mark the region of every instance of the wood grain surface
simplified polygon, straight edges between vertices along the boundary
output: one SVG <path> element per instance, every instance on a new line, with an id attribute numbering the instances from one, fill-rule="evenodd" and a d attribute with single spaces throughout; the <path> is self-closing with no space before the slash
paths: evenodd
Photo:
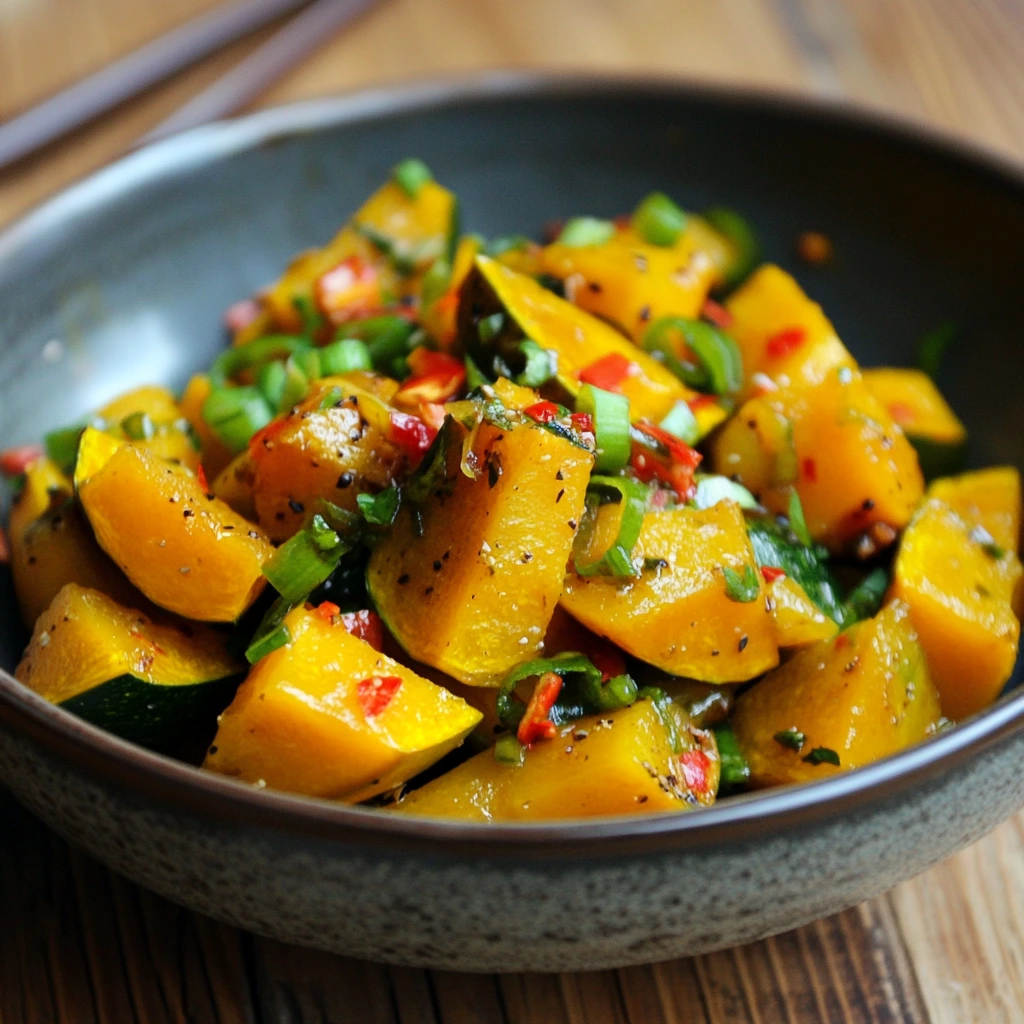
<path id="1" fill-rule="evenodd" d="M 176 907 L 126 882 L 66 845 L 0 793 L 0 1024 L 28 1022 L 351 1022 L 355 1024 L 718 1024 L 740 1022 L 1019 1024 L 1024 1020 L 1024 816 L 1013 819 L 974 847 L 887 895 L 832 918 L 761 943 L 691 960 L 589 975 L 468 976 L 370 965 L 285 946 L 245 934 Z M 280 83 L 263 101 L 270 103 L 446 72 L 508 67 L 641 70 L 841 97 L 945 128 L 1017 159 L 1024 159 L 1024 2 L 1018 0 L 445 0 L 382 0 L 380 6 Z M 0 0 L 0 119 L 205 9 L 212 0 Z M 265 31 L 138 99 L 96 124 L 0 175 L 0 224 L 57 189 L 115 156 L 265 38 Z"/>

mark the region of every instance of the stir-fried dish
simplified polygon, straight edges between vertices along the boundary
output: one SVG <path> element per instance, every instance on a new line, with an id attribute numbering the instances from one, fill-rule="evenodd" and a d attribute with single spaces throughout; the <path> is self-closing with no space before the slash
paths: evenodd
<path id="1" fill-rule="evenodd" d="M 30 639 L 16 677 L 45 698 L 112 732 L 253 785 L 415 814 L 479 820 L 520 820 L 685 810 L 711 805 L 722 793 L 824 778 L 883 758 L 989 706 L 1012 674 L 1019 637 L 1021 480 L 1013 467 L 960 473 L 966 431 L 924 370 L 860 367 L 824 313 L 787 271 L 759 261 L 751 227 L 726 208 L 690 214 L 658 192 L 615 222 L 580 216 L 550 228 L 545 241 L 459 234 L 457 200 L 420 161 L 406 160 L 325 247 L 299 255 L 274 284 L 226 312 L 232 343 L 176 397 L 161 386 L 140 386 L 32 448 L 6 451 L 1 463 L 18 488 L 8 524 L 10 569 Z"/>

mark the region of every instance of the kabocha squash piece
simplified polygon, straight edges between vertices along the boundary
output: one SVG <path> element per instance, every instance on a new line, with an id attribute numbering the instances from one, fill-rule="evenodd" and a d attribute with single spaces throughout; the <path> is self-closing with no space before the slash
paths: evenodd
<path id="1" fill-rule="evenodd" d="M 482 717 L 466 703 L 374 649 L 369 643 L 347 632 L 333 606 L 324 605 L 319 609 L 296 608 L 284 619 L 291 640 L 258 662 L 221 718 L 218 730 L 203 767 L 252 783 L 264 783 L 271 788 L 356 803 L 395 788 L 459 745 Z"/>
<path id="2" fill-rule="evenodd" d="M 631 228 L 620 230 L 604 243 L 582 246 L 567 245 L 556 241 L 543 249 L 543 270 L 563 281 L 567 298 L 582 309 L 616 325 L 636 342 L 641 340 L 650 324 L 666 316 L 697 317 L 713 283 L 721 277 L 713 258 L 701 245 L 702 237 L 688 226 L 673 246 L 660 246 L 647 243 Z"/>
<path id="3" fill-rule="evenodd" d="M 604 636 L 634 656 L 669 673 L 715 683 L 746 681 L 757 676 L 779 663 L 774 624 L 768 609 L 741 510 L 735 502 L 723 501 L 707 509 L 681 508 L 647 513 L 631 559 L 638 574 L 635 578 L 581 577 L 569 571 L 560 604 L 594 633 Z M 597 511 L 589 538 L 575 555 L 577 563 L 595 561 L 614 542 L 621 513 L 617 505 L 602 505 Z"/>
<path id="4" fill-rule="evenodd" d="M 307 515 L 321 498 L 352 511 L 356 509 L 356 494 L 378 491 L 389 486 L 398 472 L 408 467 L 402 448 L 390 440 L 393 409 L 374 392 L 343 375 L 321 379 L 303 401 L 259 432 L 249 445 L 248 458 L 252 502 L 260 524 L 274 541 L 286 540 L 300 529 Z"/>
<path id="5" fill-rule="evenodd" d="M 199 449 L 192 439 L 189 422 L 170 391 L 160 386 L 145 385 L 118 396 L 97 412 L 97 418 L 103 422 L 105 429 L 116 437 L 131 441 L 161 458 L 174 460 L 194 470 L 200 461 Z"/>
<path id="6" fill-rule="evenodd" d="M 1021 626 L 1011 607 L 1015 589 L 1021 577 L 1021 563 L 1013 551 L 999 546 L 978 522 L 965 519 L 939 498 L 930 498 L 921 506 L 902 537 L 893 573 L 892 593 L 906 602 L 940 694 L 944 715 L 958 721 L 988 706 L 998 695 L 1014 669 Z"/>
<path id="7" fill-rule="evenodd" d="M 953 472 L 961 468 L 966 452 L 967 433 L 963 425 L 941 394 L 930 377 L 920 370 L 903 368 L 876 368 L 863 371 L 865 382 L 893 420 L 900 426 L 917 452 L 922 471 L 926 479 Z"/>
<path id="8" fill-rule="evenodd" d="M 860 554 L 869 554 L 891 543 L 907 522 L 923 491 L 923 481 L 913 448 L 856 372 L 843 368 L 829 372 L 817 386 L 780 389 L 747 401 L 710 441 L 714 471 L 731 477 L 750 489 L 762 504 L 777 514 L 788 515 L 793 487 L 798 492 L 811 538 L 834 549 L 856 543 Z"/>
<path id="9" fill-rule="evenodd" d="M 236 456 L 232 461 L 213 481 L 210 487 L 211 493 L 224 502 L 240 515 L 252 522 L 258 522 L 258 514 L 254 500 L 253 487 L 255 477 L 253 460 L 248 450 Z"/>
<path id="10" fill-rule="evenodd" d="M 401 813 L 482 821 L 523 821 L 591 817 L 601 815 L 682 811 L 711 803 L 718 788 L 718 758 L 712 735 L 699 731 L 679 730 L 683 749 L 673 752 L 671 732 L 658 709 L 644 699 L 630 707 L 602 716 L 590 716 L 558 728 L 556 738 L 539 741 L 526 750 L 521 766 L 499 764 L 492 750 L 487 750 L 409 794 L 390 810 Z"/>
<path id="11" fill-rule="evenodd" d="M 25 625 L 31 627 L 65 584 L 72 582 L 97 589 L 121 601 L 131 602 L 141 598 L 122 573 L 97 545 L 90 526 L 72 493 L 71 481 L 47 458 L 39 458 L 26 467 L 24 486 L 11 509 L 8 530 L 11 552 L 11 570 L 19 607 Z"/>
<path id="12" fill-rule="evenodd" d="M 817 779 L 869 763 L 922 740 L 934 731 L 940 720 L 939 698 L 905 603 L 894 600 L 875 617 L 856 624 L 833 639 L 821 641 L 802 650 L 739 697 L 731 722 L 738 742 L 749 763 L 751 785 L 762 787 Z"/>
<path id="13" fill-rule="evenodd" d="M 203 729 L 213 727 L 216 715 L 226 706 L 241 678 L 242 666 L 226 652 L 226 637 L 206 627 L 172 621 L 156 621 L 144 612 L 120 605 L 102 592 L 70 583 L 64 586 L 38 620 L 30 643 L 14 674 L 19 680 L 46 699 L 99 726 L 135 742 L 160 750 L 174 749 Z"/>
<path id="14" fill-rule="evenodd" d="M 629 398 L 632 419 L 661 420 L 677 402 L 700 398 L 654 358 L 639 349 L 611 326 L 546 289 L 534 280 L 480 254 L 464 285 L 459 308 L 459 335 L 462 346 L 484 369 L 491 371 L 496 356 L 514 372 L 523 370 L 517 363 L 519 345 L 526 337 L 545 349 L 557 352 L 557 397 L 574 398 L 581 385 L 581 377 L 596 365 L 621 366 L 621 377 L 614 388 Z M 488 319 L 487 339 L 481 339 L 482 321 L 501 313 L 500 322 Z"/>
<path id="15" fill-rule="evenodd" d="M 304 328 L 302 308 L 318 310 L 334 323 L 369 314 L 404 294 L 417 294 L 422 274 L 437 258 L 453 251 L 458 217 L 456 196 L 433 181 L 424 182 L 413 197 L 391 179 L 365 202 L 350 222 L 324 247 L 297 256 L 283 276 L 259 299 L 274 325 L 285 332 L 301 332 Z"/>
<path id="16" fill-rule="evenodd" d="M 764 264 L 728 298 L 726 307 L 733 320 L 727 330 L 740 348 L 748 397 L 756 375 L 761 375 L 781 386 L 796 384 L 816 385 L 840 366 L 855 370 L 857 365 L 818 304 L 810 299 L 791 275 L 774 265 Z"/>
<path id="17" fill-rule="evenodd" d="M 226 468 L 233 458 L 231 450 L 219 439 L 202 414 L 203 407 L 212 390 L 211 381 L 205 373 L 192 376 L 181 397 L 180 406 L 182 414 L 187 420 L 199 442 L 201 461 L 208 479 L 213 480 Z"/>
<path id="18" fill-rule="evenodd" d="M 836 636 L 840 627 L 835 621 L 823 613 L 809 597 L 799 583 L 787 576 L 781 576 L 765 584 L 779 648 L 800 646 Z"/>
<path id="19" fill-rule="evenodd" d="M 79 498 L 99 543 L 137 588 L 157 605 L 198 621 L 233 622 L 250 606 L 266 584 L 260 569 L 273 550 L 264 535 L 220 500 L 207 494 L 197 478 L 186 468 L 168 463 L 133 445 L 123 443 L 94 428 L 87 428 L 82 438 L 74 478 Z"/>
<path id="20" fill-rule="evenodd" d="M 462 472 L 464 429 L 449 418 L 437 442 L 436 457 L 445 466 L 420 509 L 406 501 L 390 531 L 375 546 L 368 565 L 367 584 L 382 619 L 409 655 L 471 685 L 497 686 L 510 668 L 537 655 L 560 594 L 565 566 L 582 512 L 593 459 L 591 452 L 525 419 L 509 427 L 482 422 L 473 441 L 470 460 L 481 468 L 474 480 Z"/>
<path id="21" fill-rule="evenodd" d="M 997 544 L 1014 552 L 1020 552 L 1022 509 L 1022 490 L 1020 473 L 1015 467 L 995 467 L 935 480 L 928 489 L 927 496 L 944 501 L 967 521 L 979 524 L 989 533 Z"/>
<path id="22" fill-rule="evenodd" d="M 480 250 L 480 239 L 469 234 L 459 240 L 451 267 L 451 273 L 446 286 L 437 296 L 428 295 L 425 287 L 419 322 L 443 350 L 450 350 L 455 344 L 457 338 L 459 295 L 463 283 L 473 267 L 473 260 Z"/>

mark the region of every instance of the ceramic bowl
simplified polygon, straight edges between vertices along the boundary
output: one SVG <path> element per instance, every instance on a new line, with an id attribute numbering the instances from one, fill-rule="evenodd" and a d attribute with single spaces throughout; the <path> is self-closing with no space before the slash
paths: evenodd
<path id="1" fill-rule="evenodd" d="M 1018 170 L 925 132 L 853 112 L 788 99 L 666 82 L 501 75 L 306 103 L 195 131 L 135 153 L 52 199 L 0 236 L 0 437 L 4 445 L 33 440 L 139 381 L 181 383 L 222 344 L 221 311 L 274 276 L 293 252 L 325 239 L 400 157 L 418 154 L 461 196 L 465 225 L 490 235 L 538 228 L 550 219 L 581 212 L 613 216 L 658 187 L 692 209 L 721 203 L 743 211 L 758 228 L 768 257 L 792 269 L 825 307 L 853 352 L 867 363 L 912 361 L 915 339 L 944 320 L 963 327 L 941 383 L 970 427 L 973 463 L 1024 463 L 1024 308 L 1019 295 L 1024 261 L 1024 179 Z M 0 671 L 0 777 L 24 804 L 67 838 L 126 875 L 175 901 L 261 934 L 364 958 L 458 970 L 578 970 L 645 962 L 747 942 L 840 910 L 912 876 L 976 839 L 1024 804 L 1024 692 L 1011 692 L 988 712 L 896 757 L 822 782 L 724 801 L 712 809 L 684 814 L 503 827 L 418 820 L 253 789 L 141 750 L 49 706 Z M 0 583 L 0 667 L 14 668 L 23 639 L 6 576 Z M 836 262 L 826 269 L 798 265 L 793 240 L 804 228 L 824 231 L 835 244 Z"/>

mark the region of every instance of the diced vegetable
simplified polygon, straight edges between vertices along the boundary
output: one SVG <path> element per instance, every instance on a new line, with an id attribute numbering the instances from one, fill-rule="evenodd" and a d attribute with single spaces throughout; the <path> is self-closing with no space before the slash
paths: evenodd
<path id="1" fill-rule="evenodd" d="M 240 679 L 242 666 L 226 652 L 224 636 L 205 627 L 174 621 L 156 621 L 145 612 L 120 605 L 101 592 L 70 583 L 62 588 L 39 619 L 30 643 L 14 675 L 46 699 L 99 726 L 130 740 L 161 750 L 174 750 L 204 728 L 212 728 L 216 714 L 228 703 Z"/>
<path id="2" fill-rule="evenodd" d="M 203 417 L 202 410 L 213 389 L 209 376 L 205 374 L 197 374 L 191 378 L 182 395 L 180 405 L 182 414 L 188 422 L 194 435 L 198 439 L 200 455 L 204 470 L 211 480 L 215 479 L 227 466 L 232 460 L 233 454 L 229 447 L 222 441 Z"/>
<path id="3" fill-rule="evenodd" d="M 521 765 L 501 764 L 490 749 L 411 793 L 393 808 L 395 812 L 483 821 L 523 821 L 686 810 L 710 802 L 718 784 L 718 760 L 713 738 L 708 732 L 667 729 L 660 710 L 650 700 L 640 700 L 631 707 L 604 715 L 585 717 L 557 729 L 554 739 L 536 742 L 523 756 Z M 682 736 L 683 750 L 672 750 L 671 731 Z"/>
<path id="4" fill-rule="evenodd" d="M 754 558 L 740 508 L 732 502 L 721 502 L 706 510 L 685 508 L 647 513 L 631 558 L 638 577 L 621 582 L 598 578 L 581 578 L 570 571 L 561 600 L 564 608 L 592 631 L 611 640 L 627 652 L 671 674 L 713 682 L 734 682 L 751 679 L 777 664 L 778 654 L 773 623 L 758 582 L 759 576 L 753 577 L 754 601 L 731 600 L 725 570 L 738 572 L 741 579 L 750 579 L 745 570 L 754 571 Z M 575 560 L 591 562 L 605 550 L 618 530 L 619 506 L 603 505 L 589 519 Z"/>
<path id="5" fill-rule="evenodd" d="M 256 663 L 223 716 L 203 767 L 252 783 L 261 783 L 276 789 L 356 803 L 395 788 L 459 745 L 482 717 L 463 701 L 386 656 L 346 630 L 342 617 L 299 608 L 284 619 L 291 640 Z"/>
<path id="6" fill-rule="evenodd" d="M 928 489 L 927 496 L 944 501 L 967 521 L 978 523 L 990 533 L 997 544 L 1013 552 L 1020 552 L 1022 512 L 1022 492 L 1020 471 L 1013 467 L 996 467 L 961 474 L 954 477 L 935 480 Z"/>
<path id="7" fill-rule="evenodd" d="M 832 619 L 825 615 L 809 597 L 797 581 L 785 575 L 764 582 L 775 625 L 778 647 L 801 646 L 835 636 L 839 630 L 839 625 Z"/>
<path id="8" fill-rule="evenodd" d="M 811 780 L 864 765 L 924 739 L 936 729 L 940 718 L 939 700 L 905 603 L 895 600 L 873 619 L 859 623 L 833 639 L 823 640 L 804 649 L 739 697 L 731 723 L 740 747 L 750 766 L 750 784 L 759 787 Z M 777 737 L 792 730 L 803 737 L 801 742 L 781 742 Z"/>

